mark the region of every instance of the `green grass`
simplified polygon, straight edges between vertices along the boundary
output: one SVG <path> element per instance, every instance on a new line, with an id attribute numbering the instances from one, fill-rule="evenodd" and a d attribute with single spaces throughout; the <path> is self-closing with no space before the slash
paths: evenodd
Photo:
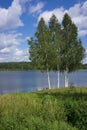
<path id="1" fill-rule="evenodd" d="M 78 88 L 56 89 L 46 90 L 29 93 L 21 93 L 11 94 L 1 95 L 0 98 L 0 130 L 86 130 L 87 128 L 87 87 L 81 87 L 83 88 Z"/>

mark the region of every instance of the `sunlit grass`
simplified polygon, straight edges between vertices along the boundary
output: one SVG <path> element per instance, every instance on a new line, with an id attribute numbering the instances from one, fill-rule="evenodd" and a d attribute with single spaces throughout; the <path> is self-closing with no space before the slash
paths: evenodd
<path id="1" fill-rule="evenodd" d="M 35 92 L 27 93 L 21 93 L 9 94 L 1 95 L 0 98 L 0 130 L 86 130 L 87 126 L 87 118 L 86 120 L 87 114 L 87 87 L 79 87 L 77 88 L 66 88 L 58 89 L 44 90 Z"/>

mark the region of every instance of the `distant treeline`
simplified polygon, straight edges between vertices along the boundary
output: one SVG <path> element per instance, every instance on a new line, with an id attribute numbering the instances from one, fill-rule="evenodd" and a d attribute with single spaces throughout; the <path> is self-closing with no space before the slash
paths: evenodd
<path id="1" fill-rule="evenodd" d="M 87 64 L 83 64 L 82 67 L 82 69 L 87 69 Z"/>
<path id="2" fill-rule="evenodd" d="M 27 71 L 36 70 L 35 65 L 32 64 L 32 62 L 3 62 L 5 63 L 0 63 L 0 71 Z M 80 68 L 81 69 L 87 69 L 87 64 L 83 64 Z"/>
<path id="3" fill-rule="evenodd" d="M 6 62 L 4 63 L 0 63 L 0 71 L 26 71 L 35 70 L 34 67 L 31 62 Z"/>

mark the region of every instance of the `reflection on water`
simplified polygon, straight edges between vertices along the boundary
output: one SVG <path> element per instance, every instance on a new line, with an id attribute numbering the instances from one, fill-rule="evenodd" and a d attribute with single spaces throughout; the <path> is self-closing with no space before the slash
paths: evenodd
<path id="1" fill-rule="evenodd" d="M 6 93 L 19 92 L 28 92 L 38 90 L 36 89 L 46 88 L 48 87 L 47 80 L 47 75 L 46 73 L 36 72 L 0 72 L 0 94 Z M 69 74 L 69 84 L 74 83 L 75 86 L 87 86 L 87 70 L 83 70 L 75 72 Z M 51 85 L 52 87 L 56 87 L 57 85 L 57 73 L 53 72 L 50 72 L 51 81 Z M 64 87 L 64 74 L 62 73 L 60 73 L 60 87 Z"/>

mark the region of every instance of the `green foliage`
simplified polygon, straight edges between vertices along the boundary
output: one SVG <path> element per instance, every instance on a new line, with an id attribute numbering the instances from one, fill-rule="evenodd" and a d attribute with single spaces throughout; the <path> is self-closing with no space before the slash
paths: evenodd
<path id="1" fill-rule="evenodd" d="M 62 24 L 63 26 L 63 38 L 65 45 L 64 45 L 65 47 L 63 49 L 63 54 L 62 59 L 63 57 L 62 62 L 63 60 L 62 66 L 63 68 L 62 69 L 67 71 L 70 72 L 76 70 L 81 64 L 82 60 L 84 57 L 84 49 L 82 45 L 82 43 L 80 39 L 78 39 L 78 31 L 76 26 L 72 21 L 70 16 L 66 13 L 63 18 Z"/>
<path id="2" fill-rule="evenodd" d="M 62 50 L 63 46 L 62 33 L 61 25 L 59 24 L 57 19 L 55 15 L 53 15 L 50 19 L 49 24 L 49 28 L 51 37 L 50 42 L 51 42 L 51 46 L 53 46 L 53 53 L 52 57 L 54 57 L 54 60 L 52 62 L 54 61 L 52 68 L 54 71 L 56 68 L 57 71 L 60 70 L 61 62 Z"/>
<path id="3" fill-rule="evenodd" d="M 87 105 L 87 101 L 77 101 L 79 102 L 74 101 L 76 102 L 71 103 L 73 102 L 69 102 L 65 104 L 67 111 L 67 118 L 68 122 L 77 127 L 78 128 L 80 129 L 78 130 L 86 130 L 87 126 L 87 109 L 86 111 Z"/>
<path id="4" fill-rule="evenodd" d="M 42 71 L 47 71 L 48 68 L 48 72 L 50 70 L 53 63 L 52 62 L 54 58 L 53 46 L 50 45 L 50 38 L 51 40 L 50 32 L 48 28 L 45 23 L 44 19 L 42 17 L 38 24 L 37 30 L 34 37 L 32 38 L 28 41 L 29 47 L 30 59 L 32 62 L 36 67 L 36 68 L 41 70 Z"/>
<path id="5" fill-rule="evenodd" d="M 36 67 L 42 71 L 43 70 L 47 70 L 48 67 L 48 70 L 56 70 L 66 71 L 70 72 L 75 70 L 78 69 L 81 64 L 82 60 L 84 57 L 84 51 L 85 51 L 82 45 L 82 43 L 80 39 L 78 39 L 78 30 L 76 26 L 72 21 L 71 17 L 66 13 L 63 18 L 62 23 L 62 27 L 58 22 L 58 20 L 55 15 L 52 16 L 49 21 L 48 26 L 46 24 L 43 18 L 41 18 L 38 24 L 37 29 L 37 30 L 34 37 L 30 39 L 28 43 L 29 43 L 30 51 L 30 58 L 32 62 L 33 62 Z"/>
<path id="6" fill-rule="evenodd" d="M 70 89 L 56 89 L 40 91 L 32 93 L 22 93 L 2 95 L 0 97 L 0 130 L 86 130 L 87 126 L 87 88 L 72 88 L 74 89 L 68 88 Z"/>

